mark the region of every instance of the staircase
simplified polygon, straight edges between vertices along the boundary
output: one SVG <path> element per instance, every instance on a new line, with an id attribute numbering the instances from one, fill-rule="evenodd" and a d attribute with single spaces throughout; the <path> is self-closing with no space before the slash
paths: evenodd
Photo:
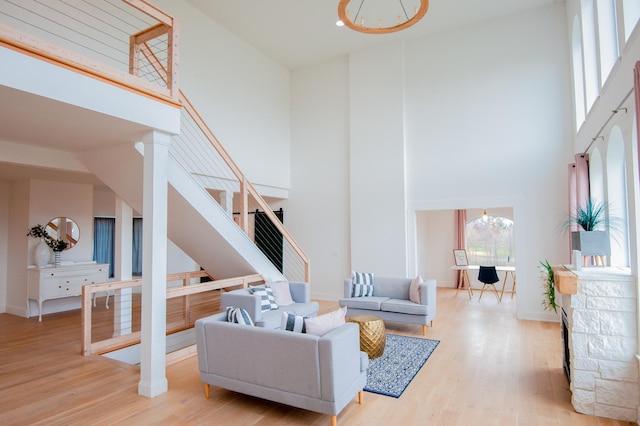
<path id="1" fill-rule="evenodd" d="M 39 12 L 38 16 L 50 16 L 51 26 L 64 26 L 52 20 L 64 21 L 74 16 L 89 22 L 91 19 L 104 20 L 104 15 L 117 21 L 130 19 L 131 10 L 139 15 L 135 18 L 144 21 L 141 29 L 127 39 L 126 58 L 118 60 L 118 55 L 109 51 L 100 57 L 100 49 L 93 45 L 102 35 L 88 37 L 92 46 L 78 47 L 67 42 L 71 38 L 62 36 L 57 40 L 62 46 L 54 46 L 47 35 L 47 43 L 36 37 L 52 29 L 47 27 L 50 22 L 40 22 L 31 26 L 29 13 L 24 10 L 11 11 L 15 2 L 0 0 L 0 8 L 8 14 L 0 15 L 0 57 L 5 65 L 4 78 L 0 76 L 0 91 L 38 103 L 52 115 L 61 110 L 68 111 L 60 120 L 69 122 L 55 134 L 59 143 L 50 145 L 53 149 L 75 151 L 78 161 L 136 210 L 142 213 L 143 144 L 136 143 L 144 133 L 159 130 L 173 135 L 169 152 L 168 181 L 168 238 L 217 279 L 259 273 L 268 280 L 288 279 L 309 282 L 309 259 L 255 189 L 238 168 L 184 94 L 178 90 L 177 72 L 173 66 L 177 62 L 177 33 L 174 32 L 173 19 L 143 0 L 123 0 L 129 10 L 125 15 L 118 9 L 113 11 L 87 12 L 81 5 L 56 18 L 53 13 Z M 253 242 L 249 209 L 262 209 L 282 239 L 282 270 L 279 270 Z M 84 126 L 87 133 L 81 150 L 65 144 L 76 138 L 81 130 L 80 122 L 91 121 L 92 124 Z M 110 2 L 88 1 L 89 6 L 110 7 Z M 103 133 L 91 134 L 86 128 L 110 129 Z M 37 127 L 37 121 L 48 114 L 32 117 L 29 125 Z M 78 23 L 68 24 L 61 32 L 76 28 Z M 223 197 L 234 199 L 223 206 L 219 200 Z M 33 1 L 27 8 L 44 7 Z M 121 68 L 124 61 L 129 66 L 126 73 Z M 93 99 L 87 99 L 87 93 L 96 93 Z M 75 35 L 73 39 L 80 40 L 83 35 Z M 99 25 L 88 25 L 90 31 Z"/>

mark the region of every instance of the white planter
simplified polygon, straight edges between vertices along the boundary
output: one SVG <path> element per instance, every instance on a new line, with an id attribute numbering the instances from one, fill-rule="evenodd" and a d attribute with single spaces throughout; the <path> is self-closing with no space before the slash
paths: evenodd
<path id="1" fill-rule="evenodd" d="M 39 242 L 34 246 L 33 253 L 33 259 L 35 266 L 42 267 L 47 265 L 51 257 L 51 251 L 50 247 L 46 244 L 45 240 L 41 238 Z"/>
<path id="2" fill-rule="evenodd" d="M 606 231 L 576 231 L 571 233 L 572 241 L 572 250 L 580 250 L 583 256 L 611 256 L 611 251 L 609 233 Z"/>

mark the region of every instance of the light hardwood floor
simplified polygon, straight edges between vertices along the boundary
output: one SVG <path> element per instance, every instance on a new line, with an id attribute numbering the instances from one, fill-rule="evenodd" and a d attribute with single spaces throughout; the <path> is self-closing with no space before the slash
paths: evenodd
<path id="1" fill-rule="evenodd" d="M 503 303 L 498 304 L 494 295 L 485 293 L 482 300 L 468 300 L 466 293 L 448 289 L 438 289 L 438 312 L 433 328 L 428 328 L 426 337 L 440 340 L 440 344 L 399 399 L 365 392 L 363 406 L 354 399 L 338 416 L 338 425 L 619 425 L 629 423 L 577 414 L 571 406 L 569 386 L 561 368 L 561 342 L 559 324 L 516 320 L 515 301 L 506 294 Z M 167 368 L 169 391 L 155 398 L 149 399 L 137 395 L 138 368 L 99 356 L 81 357 L 80 352 L 80 311 L 45 315 L 41 324 L 34 318 L 27 319 L 0 313 L 0 424 L 7 425 L 90 425 L 206 424 L 211 425 L 330 425 L 330 417 L 214 388 L 210 400 L 205 399 L 195 357 L 177 363 Z M 421 327 L 387 324 L 388 332 L 421 337 Z M 321 302 L 321 313 L 337 309 L 337 302 Z"/>

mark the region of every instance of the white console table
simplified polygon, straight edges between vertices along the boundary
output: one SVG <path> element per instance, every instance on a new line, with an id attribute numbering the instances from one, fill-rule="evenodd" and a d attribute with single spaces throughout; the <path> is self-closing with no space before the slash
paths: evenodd
<path id="1" fill-rule="evenodd" d="M 39 310 L 38 313 L 39 322 L 42 320 L 42 308 L 44 300 L 49 300 L 75 296 L 80 296 L 82 293 L 82 287 L 87 284 L 99 283 L 108 281 L 109 264 L 85 263 L 74 264 L 56 267 L 28 267 L 27 317 L 30 318 L 30 300 L 37 301 Z"/>

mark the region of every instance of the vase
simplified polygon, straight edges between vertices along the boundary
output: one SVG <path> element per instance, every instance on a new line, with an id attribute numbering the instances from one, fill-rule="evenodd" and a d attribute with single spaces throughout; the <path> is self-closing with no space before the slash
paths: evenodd
<path id="1" fill-rule="evenodd" d="M 60 262 L 61 252 L 57 251 L 54 251 L 54 265 L 55 267 L 59 267 L 60 266 Z"/>
<path id="2" fill-rule="evenodd" d="M 50 259 L 51 255 L 51 250 L 44 239 L 42 237 L 39 242 L 34 246 L 33 253 L 33 261 L 37 267 L 43 267 L 47 265 Z"/>

